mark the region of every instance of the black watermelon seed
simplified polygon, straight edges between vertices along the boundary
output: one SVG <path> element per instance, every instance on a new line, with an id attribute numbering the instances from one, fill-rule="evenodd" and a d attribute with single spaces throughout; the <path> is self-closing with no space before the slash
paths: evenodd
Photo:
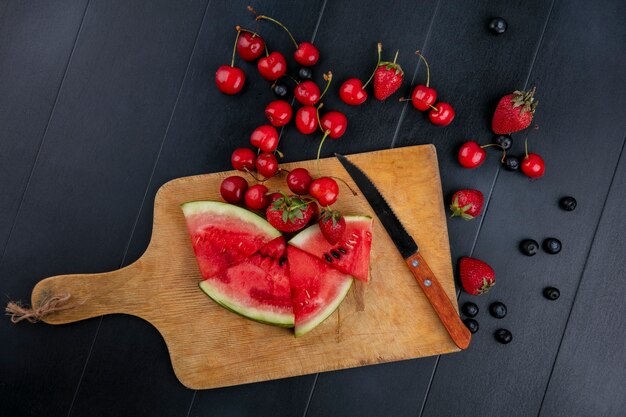
<path id="1" fill-rule="evenodd" d="M 340 253 L 345 254 L 347 253 L 347 250 L 342 247 L 339 247 L 338 250 Z"/>
<path id="2" fill-rule="evenodd" d="M 325 253 L 324 256 L 327 262 L 332 262 L 333 260 L 331 256 L 327 253 Z"/>
<path id="3" fill-rule="evenodd" d="M 334 258 L 339 259 L 341 255 L 335 250 L 331 250 L 331 254 Z"/>

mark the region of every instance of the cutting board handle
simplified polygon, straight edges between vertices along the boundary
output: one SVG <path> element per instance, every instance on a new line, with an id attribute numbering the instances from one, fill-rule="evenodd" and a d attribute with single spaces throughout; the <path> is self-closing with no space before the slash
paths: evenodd
<path id="1" fill-rule="evenodd" d="M 33 309 L 37 309 L 53 296 L 71 295 L 64 305 L 73 307 L 56 312 L 42 316 L 40 320 L 50 324 L 64 324 L 107 314 L 122 313 L 131 314 L 139 303 L 148 298 L 138 294 L 133 281 L 139 278 L 140 274 L 145 273 L 142 261 L 138 261 L 124 268 L 115 271 L 103 273 L 62 275 L 48 278 L 41 281 L 34 287 L 31 297 L 31 304 Z"/>

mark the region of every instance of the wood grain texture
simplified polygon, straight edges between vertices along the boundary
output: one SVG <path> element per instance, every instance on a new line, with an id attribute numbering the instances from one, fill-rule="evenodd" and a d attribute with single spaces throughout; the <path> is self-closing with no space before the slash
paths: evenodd
<path id="1" fill-rule="evenodd" d="M 52 315 L 44 320 L 52 324 L 62 324 L 104 314 L 123 313 L 138 316 L 153 324 L 162 335 L 169 349 L 175 373 L 183 384 L 191 388 L 208 388 L 246 383 L 356 366 L 420 357 L 457 350 L 387 234 L 375 221 L 371 268 L 370 284 L 356 283 L 345 301 L 334 315 L 306 337 L 296 338 L 287 330 L 258 324 L 229 313 L 210 301 L 197 287 L 199 275 L 180 207 L 184 201 L 219 199 L 219 183 L 233 171 L 178 179 L 162 186 L 155 200 L 154 232 L 146 253 L 136 262 L 123 269 L 105 274 L 59 276 L 41 281 L 33 290 L 32 305 L 38 305 L 50 294 L 70 291 L 78 307 Z M 420 245 L 422 254 L 426 257 L 450 298 L 455 294 L 435 150 L 430 146 L 417 147 L 355 155 L 351 159 L 366 171 L 381 189 L 390 189 L 393 184 L 414 188 L 418 193 L 389 193 L 387 197 Z M 362 196 L 351 196 L 345 187 L 337 208 L 343 212 L 375 215 Z M 320 162 L 324 173 L 349 179 L 337 159 L 325 159 Z M 285 179 L 275 177 L 267 186 L 272 189 L 282 187 Z M 315 170 L 314 160 L 297 164 Z M 422 208 L 418 213 L 412 209 L 417 206 Z"/>

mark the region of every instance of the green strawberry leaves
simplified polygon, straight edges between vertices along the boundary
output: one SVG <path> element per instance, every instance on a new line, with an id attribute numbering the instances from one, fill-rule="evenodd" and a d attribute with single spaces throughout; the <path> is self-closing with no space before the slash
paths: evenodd
<path id="1" fill-rule="evenodd" d="M 283 194 L 283 196 L 273 201 L 271 211 L 281 211 L 281 218 L 284 223 L 296 223 L 296 221 L 304 219 L 305 215 L 304 213 L 307 209 L 308 204 L 314 203 L 312 199 L 303 199 L 299 197 L 289 197 Z"/>

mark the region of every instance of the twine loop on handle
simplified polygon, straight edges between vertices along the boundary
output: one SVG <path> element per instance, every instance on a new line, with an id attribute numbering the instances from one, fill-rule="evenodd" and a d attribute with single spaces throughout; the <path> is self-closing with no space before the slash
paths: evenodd
<path id="1" fill-rule="evenodd" d="M 79 303 L 67 303 L 71 297 L 71 293 L 64 293 L 55 295 L 49 297 L 36 308 L 22 307 L 19 302 L 9 302 L 5 309 L 6 315 L 10 316 L 11 323 L 17 323 L 21 321 L 26 320 L 31 323 L 36 323 L 48 315 L 57 312 L 73 308 L 81 304 Z"/>

